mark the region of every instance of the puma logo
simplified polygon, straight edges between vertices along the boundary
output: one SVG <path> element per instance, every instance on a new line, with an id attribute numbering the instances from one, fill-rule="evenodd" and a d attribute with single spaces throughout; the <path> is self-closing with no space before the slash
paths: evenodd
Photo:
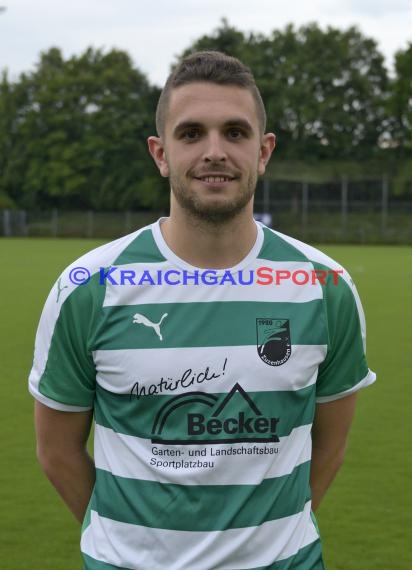
<path id="1" fill-rule="evenodd" d="M 61 278 L 59 278 L 57 285 L 57 289 L 58 289 L 57 293 L 57 297 L 56 302 L 57 304 L 59 302 L 60 296 L 63 290 L 69 287 L 66 285 L 62 287 L 61 284 Z"/>
<path id="2" fill-rule="evenodd" d="M 168 313 L 163 314 L 159 322 L 157 323 L 153 323 L 145 316 L 141 314 L 137 313 L 133 315 L 133 323 L 136 324 L 142 324 L 147 327 L 151 327 L 156 332 L 161 342 L 163 339 L 160 329 L 160 326 L 162 322 L 168 315 Z"/>

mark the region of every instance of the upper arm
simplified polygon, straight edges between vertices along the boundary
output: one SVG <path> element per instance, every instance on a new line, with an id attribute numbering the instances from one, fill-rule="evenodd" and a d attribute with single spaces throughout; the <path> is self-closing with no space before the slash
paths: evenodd
<path id="1" fill-rule="evenodd" d="M 319 449 L 328 450 L 332 452 L 341 453 L 344 451 L 349 430 L 353 420 L 355 412 L 357 393 L 325 403 L 317 403 L 312 430 L 312 436 L 313 446 Z"/>
<path id="2" fill-rule="evenodd" d="M 324 298 L 324 317 L 328 335 L 327 354 L 325 359 L 320 365 L 316 385 L 316 395 L 318 403 L 328 403 L 347 395 L 353 394 L 361 388 L 374 382 L 376 376 L 368 367 L 366 359 L 365 346 L 366 336 L 365 319 L 360 299 L 355 286 L 346 271 L 342 269 L 343 273 L 338 279 L 336 283 L 329 279 L 327 286 L 323 288 Z M 337 407 L 344 407 L 344 404 L 335 403 Z"/>
<path id="3" fill-rule="evenodd" d="M 79 451 L 85 449 L 90 432 L 93 413 L 92 411 L 78 412 L 68 412 L 55 410 L 37 401 L 35 403 L 35 425 L 37 441 L 37 447 L 39 458 L 46 456 L 49 453 L 55 453 L 60 450 L 66 452 L 70 450 Z"/>

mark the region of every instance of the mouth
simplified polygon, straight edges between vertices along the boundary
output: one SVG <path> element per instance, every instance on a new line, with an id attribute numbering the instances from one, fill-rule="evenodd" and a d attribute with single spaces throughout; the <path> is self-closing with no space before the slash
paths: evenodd
<path id="1" fill-rule="evenodd" d="M 230 175 L 222 174 L 206 174 L 208 175 L 196 176 L 194 177 L 195 179 L 208 184 L 220 184 L 230 182 L 236 179 L 235 178 L 235 177 Z"/>

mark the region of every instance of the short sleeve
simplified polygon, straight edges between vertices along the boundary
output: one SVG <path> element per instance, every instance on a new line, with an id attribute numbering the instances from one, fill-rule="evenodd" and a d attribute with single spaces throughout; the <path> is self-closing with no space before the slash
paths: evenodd
<path id="1" fill-rule="evenodd" d="M 96 374 L 92 355 L 91 340 L 93 324 L 96 310 L 92 282 L 82 286 L 78 286 L 59 299 L 63 286 L 60 278 L 51 291 L 45 304 L 40 320 L 36 336 L 33 366 L 29 378 L 29 390 L 34 397 L 49 407 L 65 411 L 82 411 L 92 409 L 94 400 Z"/>
<path id="2" fill-rule="evenodd" d="M 343 270 L 340 276 L 336 273 L 329 276 L 327 284 L 324 288 L 324 303 L 328 333 L 328 348 L 326 357 L 319 367 L 316 396 L 319 403 L 330 401 L 346 396 L 374 382 L 376 378 L 375 374 L 369 370 L 366 359 L 366 327 L 364 314 L 361 302 L 356 288 L 347 272 Z"/>

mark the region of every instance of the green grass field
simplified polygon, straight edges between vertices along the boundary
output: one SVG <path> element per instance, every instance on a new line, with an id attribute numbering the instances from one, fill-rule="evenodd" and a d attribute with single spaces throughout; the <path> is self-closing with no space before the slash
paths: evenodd
<path id="1" fill-rule="evenodd" d="M 321 248 L 348 268 L 357 284 L 362 297 L 368 324 L 368 358 L 370 366 L 378 373 L 378 382 L 360 394 L 357 414 L 351 435 L 346 462 L 318 513 L 328 570 L 410 570 L 412 566 L 410 539 L 412 524 L 412 504 L 411 477 L 412 472 L 411 431 L 412 424 L 410 412 L 412 389 L 410 367 L 412 308 L 412 247 L 395 247 L 328 246 Z M 1 349 L 1 435 L 2 439 L 0 481 L 1 526 L 0 531 L 0 567 L 4 570 L 73 570 L 81 568 L 78 544 L 79 527 L 43 475 L 36 462 L 32 414 L 32 400 L 27 391 L 27 376 L 31 365 L 34 335 L 42 306 L 49 289 L 61 270 L 79 255 L 99 244 L 91 240 L 1 239 L 0 244 L 0 262 L 2 270 L 0 335 Z"/>

